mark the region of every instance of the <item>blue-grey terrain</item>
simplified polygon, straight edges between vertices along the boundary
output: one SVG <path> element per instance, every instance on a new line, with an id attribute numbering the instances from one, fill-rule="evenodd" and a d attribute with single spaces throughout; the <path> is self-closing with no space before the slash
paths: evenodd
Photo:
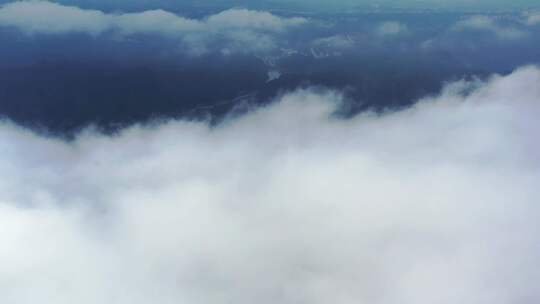
<path id="1" fill-rule="evenodd" d="M 248 1 L 234 3 L 233 10 L 269 8 L 273 18 L 282 18 L 281 23 L 293 17 L 303 21 L 289 27 L 277 29 L 254 28 L 248 30 L 233 28 L 220 33 L 174 34 L 168 28 L 127 30 L 115 25 L 96 31 L 91 24 L 73 25 L 65 24 L 57 31 L 47 31 L 54 26 L 55 13 L 91 14 L 95 11 L 112 16 L 131 13 L 157 12 L 167 16 L 198 21 L 231 9 L 229 1 L 187 3 L 167 1 L 126 1 L 113 4 L 103 1 L 80 1 L 81 9 L 70 5 L 50 4 L 49 20 L 27 26 L 10 20 L 8 8 L 16 12 L 34 9 L 4 7 L 5 15 L 0 15 L 0 115 L 22 125 L 41 131 L 68 135 L 92 124 L 109 131 L 138 122 L 143 122 L 157 118 L 194 117 L 218 120 L 225 114 L 254 104 L 267 103 L 281 93 L 303 87 L 314 86 L 344 90 L 350 99 L 342 113 L 352 115 L 365 109 L 395 109 L 410 105 L 422 97 L 439 92 L 445 82 L 472 77 L 484 77 L 493 73 L 507 74 L 521 65 L 539 63 L 540 27 L 527 23 L 527 16 L 519 9 L 480 15 L 472 9 L 421 9 L 415 6 L 404 9 L 376 7 L 321 11 L 300 6 L 303 10 L 286 8 L 299 3 L 281 4 L 272 1 L 252 3 Z"/>

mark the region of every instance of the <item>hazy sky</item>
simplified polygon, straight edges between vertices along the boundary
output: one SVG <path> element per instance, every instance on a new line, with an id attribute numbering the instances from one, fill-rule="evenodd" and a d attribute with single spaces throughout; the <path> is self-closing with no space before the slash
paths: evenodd
<path id="1" fill-rule="evenodd" d="M 512 1 L 502 0 L 456 0 L 452 1 L 444 0 L 340 0 L 336 1 L 318 0 L 196 0 L 119 0 L 115 1 L 103 0 L 59 0 L 58 3 L 76 5 L 86 7 L 92 7 L 115 10 L 130 9 L 153 8 L 182 9 L 188 7 L 227 7 L 236 6 L 258 8 L 287 9 L 301 9 L 311 11 L 342 11 L 352 8 L 391 8 L 424 9 L 469 10 L 481 11 L 500 10 L 521 10 L 531 8 L 540 8 L 540 3 L 536 0 L 516 0 Z M 7 3 L 13 1 L 7 0 L 0 0 L 0 3 Z"/>

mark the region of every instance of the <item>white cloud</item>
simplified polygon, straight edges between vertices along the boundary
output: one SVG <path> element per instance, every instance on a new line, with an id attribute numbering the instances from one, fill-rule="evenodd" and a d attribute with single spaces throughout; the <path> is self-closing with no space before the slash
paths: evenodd
<path id="1" fill-rule="evenodd" d="M 99 34 L 107 30 L 112 26 L 111 17 L 97 10 L 85 10 L 70 6 L 65 6 L 58 4 L 45 1 L 19 1 L 3 5 L 0 9 L 0 25 L 17 27 L 29 33 L 56 33 L 79 32 L 86 32 L 94 35 Z"/>
<path id="2" fill-rule="evenodd" d="M 387 21 L 378 25 L 378 26 L 375 31 L 377 35 L 384 36 L 390 36 L 402 34 L 408 32 L 408 26 L 399 22 L 395 21 Z"/>
<path id="3" fill-rule="evenodd" d="M 276 70 L 274 69 L 267 72 L 267 79 L 266 83 L 271 82 L 280 78 L 281 78 L 282 74 L 279 70 Z"/>
<path id="4" fill-rule="evenodd" d="M 441 96 L 425 99 L 412 108 L 394 113 L 378 114 L 366 113 L 347 121 L 330 116 L 343 97 L 336 93 L 305 90 L 285 95 L 279 102 L 213 128 L 198 122 L 174 121 L 149 127 L 132 127 L 111 138 L 88 131 L 70 143 L 38 136 L 5 122 L 0 127 L 0 294 L 1 303 L 87 304 L 104 303 L 384 303 L 453 303 L 496 304 L 540 301 L 537 289 L 540 271 L 536 266 L 540 252 L 538 232 L 540 163 L 537 135 L 540 130 L 540 69 L 529 66 L 504 77 L 498 76 L 483 84 L 460 81 L 447 86 Z"/>
<path id="5" fill-rule="evenodd" d="M 333 36 L 318 38 L 312 41 L 310 51 L 313 57 L 318 59 L 323 58 L 334 56 L 342 56 L 343 52 L 349 50 L 355 46 L 355 42 L 351 36 L 347 35 L 335 35 Z"/>
<path id="6" fill-rule="evenodd" d="M 314 46 L 318 47 L 322 47 L 332 49 L 341 50 L 350 48 L 354 46 L 355 42 L 349 35 L 336 35 L 332 36 L 320 38 L 315 39 L 312 43 Z"/>
<path id="7" fill-rule="evenodd" d="M 519 39 L 525 37 L 527 33 L 514 27 L 508 26 L 501 26 L 494 17 L 480 15 L 476 15 L 467 18 L 463 20 L 457 22 L 452 28 L 452 30 L 457 31 L 479 31 L 488 32 L 492 33 L 500 39 L 507 40 Z"/>
<path id="8" fill-rule="evenodd" d="M 524 14 L 525 18 L 525 23 L 528 25 L 533 26 L 539 24 L 540 24 L 540 12 L 529 12 Z"/>
<path id="9" fill-rule="evenodd" d="M 73 6 L 66 6 L 52 2 L 35 0 L 14 2 L 3 5 L 0 9 L 0 26 L 17 28 L 29 34 L 46 34 L 87 33 L 93 35 L 98 35 L 108 32 L 116 32 L 124 35 L 147 34 L 159 34 L 181 39 L 194 53 L 206 51 L 209 44 L 224 39 L 225 47 L 230 51 L 267 51 L 275 47 L 274 36 L 290 28 L 304 24 L 308 21 L 303 18 L 283 18 L 266 12 L 241 9 L 231 9 L 205 18 L 200 20 L 185 18 L 163 10 L 155 10 L 133 13 L 107 14 L 100 11 L 83 9 Z"/>
<path id="10" fill-rule="evenodd" d="M 306 23 L 306 19 L 298 17 L 286 18 L 279 17 L 267 12 L 254 11 L 243 9 L 231 9 L 212 16 L 208 17 L 206 21 L 211 27 L 218 28 L 249 28 L 272 31 L 282 31 L 287 29 L 288 27 L 301 25 Z"/>

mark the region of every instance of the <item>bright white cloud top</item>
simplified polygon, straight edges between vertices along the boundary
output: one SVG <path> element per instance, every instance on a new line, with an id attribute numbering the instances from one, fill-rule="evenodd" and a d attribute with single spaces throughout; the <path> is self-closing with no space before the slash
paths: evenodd
<path id="1" fill-rule="evenodd" d="M 0 128 L 0 303 L 88 304 L 205 303 L 450 303 L 479 304 L 534 303 L 540 300 L 536 283 L 540 280 L 540 269 L 535 266 L 540 255 L 539 216 L 540 146 L 537 139 L 540 128 L 540 69 L 527 66 L 507 76 L 496 76 L 485 82 L 460 82 L 449 84 L 440 96 L 424 99 L 408 110 L 380 115 L 366 113 L 347 121 L 331 117 L 342 98 L 339 93 L 304 90 L 282 96 L 279 102 L 213 128 L 199 122 L 173 121 L 149 127 L 132 127 L 111 138 L 88 131 L 70 143 L 38 136 L 5 122 Z"/>
<path id="2" fill-rule="evenodd" d="M 230 9 L 200 20 L 187 18 L 162 10 L 153 10 L 134 13 L 125 13 L 111 14 L 102 12 L 98 10 L 82 9 L 74 6 L 67 6 L 47 1 L 34 0 L 14 2 L 6 4 L 0 8 L 0 26 L 16 28 L 28 34 L 49 34 L 86 33 L 92 35 L 98 35 L 110 32 L 123 35 L 152 34 L 164 35 L 181 39 L 189 46 L 194 53 L 204 53 L 209 44 L 219 39 L 224 39 L 228 46 L 229 51 L 266 51 L 275 48 L 274 36 L 291 28 L 305 24 L 307 20 L 299 17 L 285 18 L 277 16 L 267 12 L 242 9 Z"/>

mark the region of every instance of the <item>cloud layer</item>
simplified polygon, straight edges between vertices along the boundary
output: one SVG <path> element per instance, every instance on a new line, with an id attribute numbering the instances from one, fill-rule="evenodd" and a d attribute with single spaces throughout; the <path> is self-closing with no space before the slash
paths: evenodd
<path id="1" fill-rule="evenodd" d="M 540 24 L 540 12 L 538 11 L 534 12 L 529 12 L 524 14 L 526 24 L 532 26 L 539 24 Z"/>
<path id="2" fill-rule="evenodd" d="M 5 122 L 0 127 L 0 297 L 1 303 L 93 303 L 382 303 L 472 303 L 476 304 L 533 303 L 540 301 L 537 289 L 540 273 L 536 266 L 540 253 L 538 230 L 540 163 L 537 136 L 540 126 L 540 69 L 527 66 L 507 76 L 494 76 L 488 82 L 451 82 L 438 97 L 427 98 L 405 111 L 382 114 L 366 113 L 347 121 L 333 117 L 336 107 L 345 102 L 340 93 L 305 89 L 282 96 L 276 103 L 212 128 L 202 122 L 172 121 L 145 127 L 130 127 L 112 138 L 89 131 L 70 143 L 38 136 Z"/>
<path id="3" fill-rule="evenodd" d="M 479 15 L 475 15 L 477 16 L 472 16 L 458 22 L 454 25 L 452 29 L 456 31 L 480 31 L 493 33 L 497 37 L 500 39 L 506 39 L 510 40 L 517 39 L 525 37 L 527 33 L 517 28 L 510 26 L 503 26 L 499 24 L 495 18 L 489 16 Z"/>
<path id="4" fill-rule="evenodd" d="M 0 26 L 17 28 L 29 34 L 50 34 L 83 33 L 94 35 L 100 35 L 106 33 L 114 33 L 126 36 L 141 34 L 156 34 L 181 39 L 195 53 L 204 53 L 211 43 L 224 40 L 225 48 L 231 51 L 267 51 L 275 48 L 273 36 L 290 28 L 304 24 L 308 21 L 303 18 L 283 18 L 266 12 L 243 9 L 230 9 L 200 20 L 185 18 L 163 10 L 152 10 L 134 13 L 107 14 L 98 10 L 83 9 L 73 6 L 67 6 L 47 1 L 33 0 L 8 3 L 0 8 Z"/>
<path id="5" fill-rule="evenodd" d="M 378 35 L 383 36 L 389 36 L 401 34 L 405 33 L 408 31 L 408 27 L 406 25 L 399 22 L 393 21 L 388 21 L 380 24 L 378 26 L 375 31 Z"/>

